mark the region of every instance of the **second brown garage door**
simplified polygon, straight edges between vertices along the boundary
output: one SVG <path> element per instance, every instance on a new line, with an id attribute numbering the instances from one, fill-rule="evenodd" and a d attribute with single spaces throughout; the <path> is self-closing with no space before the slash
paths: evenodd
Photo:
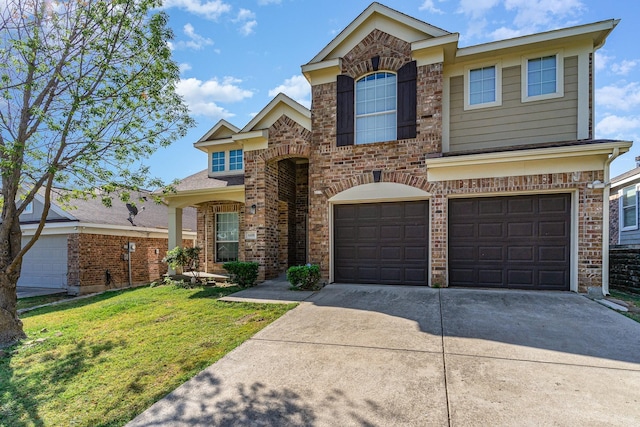
<path id="1" fill-rule="evenodd" d="M 570 290 L 570 250 L 571 198 L 569 194 L 534 195 L 449 200 L 449 284 L 461 286 L 496 287 L 530 289 Z"/>
<path id="2" fill-rule="evenodd" d="M 334 206 L 334 281 L 345 283 L 428 285 L 428 228 L 429 206 L 428 201 L 415 201 L 413 202 L 399 202 L 341 205 Z"/>

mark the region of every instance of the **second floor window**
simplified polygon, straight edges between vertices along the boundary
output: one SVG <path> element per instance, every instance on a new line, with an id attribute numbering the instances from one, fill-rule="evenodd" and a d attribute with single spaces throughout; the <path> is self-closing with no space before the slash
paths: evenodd
<path id="1" fill-rule="evenodd" d="M 216 152 L 212 153 L 212 172 L 223 172 L 225 169 L 225 152 L 223 151 L 221 152 Z"/>
<path id="2" fill-rule="evenodd" d="M 475 105 L 491 103 L 496 102 L 496 66 L 490 66 L 476 69 L 469 70 L 469 105 Z"/>
<path id="3" fill-rule="evenodd" d="M 623 189 L 620 205 L 620 214 L 621 230 L 628 230 L 637 229 L 637 221 L 638 217 L 637 208 L 637 194 L 635 186 L 631 186 Z"/>
<path id="4" fill-rule="evenodd" d="M 243 168 L 243 152 L 242 148 L 237 150 L 231 150 L 229 153 L 229 170 L 233 171 L 236 170 L 242 170 Z"/>
<path id="5" fill-rule="evenodd" d="M 361 144 L 397 140 L 397 126 L 396 110 L 397 106 L 397 79 L 395 74 L 387 72 L 378 72 L 366 76 L 356 81 L 355 88 L 355 118 L 356 122 L 355 129 L 355 144 Z"/>

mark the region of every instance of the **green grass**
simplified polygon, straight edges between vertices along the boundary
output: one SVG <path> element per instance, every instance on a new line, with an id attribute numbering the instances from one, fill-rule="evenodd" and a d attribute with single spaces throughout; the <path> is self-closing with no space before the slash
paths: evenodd
<path id="1" fill-rule="evenodd" d="M 636 308 L 640 310 L 640 295 L 636 294 L 619 291 L 611 290 L 610 293 L 612 297 L 627 302 L 632 303 Z M 640 312 L 634 312 L 631 310 L 623 314 L 632 319 L 640 323 Z"/>
<path id="2" fill-rule="evenodd" d="M 26 313 L 22 318 L 28 339 L 11 348 L 5 349 L 6 355 L 0 358 L 0 426 L 121 426 L 185 381 L 223 356 L 296 305 L 281 305 L 219 302 L 218 298 L 240 289 L 236 288 L 206 288 L 186 289 L 164 286 L 105 293 L 95 297 L 43 308 Z"/>
<path id="3" fill-rule="evenodd" d="M 59 301 L 72 298 L 73 297 L 65 294 L 57 294 L 53 295 L 49 295 L 30 297 L 18 299 L 17 304 L 17 310 L 28 308 Z"/>

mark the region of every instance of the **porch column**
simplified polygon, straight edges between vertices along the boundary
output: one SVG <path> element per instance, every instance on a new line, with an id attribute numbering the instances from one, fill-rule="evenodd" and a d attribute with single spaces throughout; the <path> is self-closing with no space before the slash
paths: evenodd
<path id="1" fill-rule="evenodd" d="M 178 246 L 182 246 L 182 218 L 183 210 L 182 208 L 168 207 L 168 250 L 173 249 Z M 168 274 L 175 274 L 176 272 L 169 267 Z"/>

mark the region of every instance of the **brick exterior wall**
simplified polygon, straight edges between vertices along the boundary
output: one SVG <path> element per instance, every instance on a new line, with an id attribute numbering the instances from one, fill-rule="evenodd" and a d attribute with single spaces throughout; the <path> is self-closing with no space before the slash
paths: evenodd
<path id="1" fill-rule="evenodd" d="M 129 286 L 129 277 L 128 262 L 124 257 L 127 253 L 126 247 L 129 241 L 136 243 L 136 251 L 131 253 L 131 262 L 132 282 L 133 286 L 146 285 L 153 281 L 161 278 L 167 271 L 167 265 L 162 260 L 168 249 L 168 240 L 164 238 L 152 238 L 117 236 L 94 234 L 69 234 L 68 241 L 68 292 L 77 295 L 98 292 L 110 289 L 124 288 Z M 183 240 L 183 246 L 192 246 L 192 240 Z"/>
<path id="2" fill-rule="evenodd" d="M 293 250 L 293 239 L 299 232 L 290 229 L 289 221 L 296 225 L 296 229 L 300 229 L 303 225 L 293 218 L 298 214 L 292 214 L 290 209 L 284 209 L 287 213 L 287 237 L 282 241 L 278 233 L 281 220 L 280 201 L 291 204 L 290 208 L 304 200 L 305 196 L 298 193 L 308 191 L 308 185 L 297 184 L 298 169 L 307 169 L 307 164 L 295 164 L 287 159 L 305 160 L 309 158 L 311 133 L 287 116 L 281 116 L 269 129 L 269 141 L 267 149 L 246 152 L 244 156 L 245 162 L 245 202 L 246 206 L 257 205 L 256 214 L 251 214 L 247 209 L 244 216 L 246 230 L 257 231 L 257 241 L 246 241 L 244 246 L 245 260 L 258 262 L 260 266 L 259 273 L 259 281 L 276 277 L 286 269 L 285 256 L 281 255 L 281 246 L 287 245 L 286 249 L 282 249 L 289 256 L 289 249 Z M 297 194 L 292 196 L 292 190 Z"/>

